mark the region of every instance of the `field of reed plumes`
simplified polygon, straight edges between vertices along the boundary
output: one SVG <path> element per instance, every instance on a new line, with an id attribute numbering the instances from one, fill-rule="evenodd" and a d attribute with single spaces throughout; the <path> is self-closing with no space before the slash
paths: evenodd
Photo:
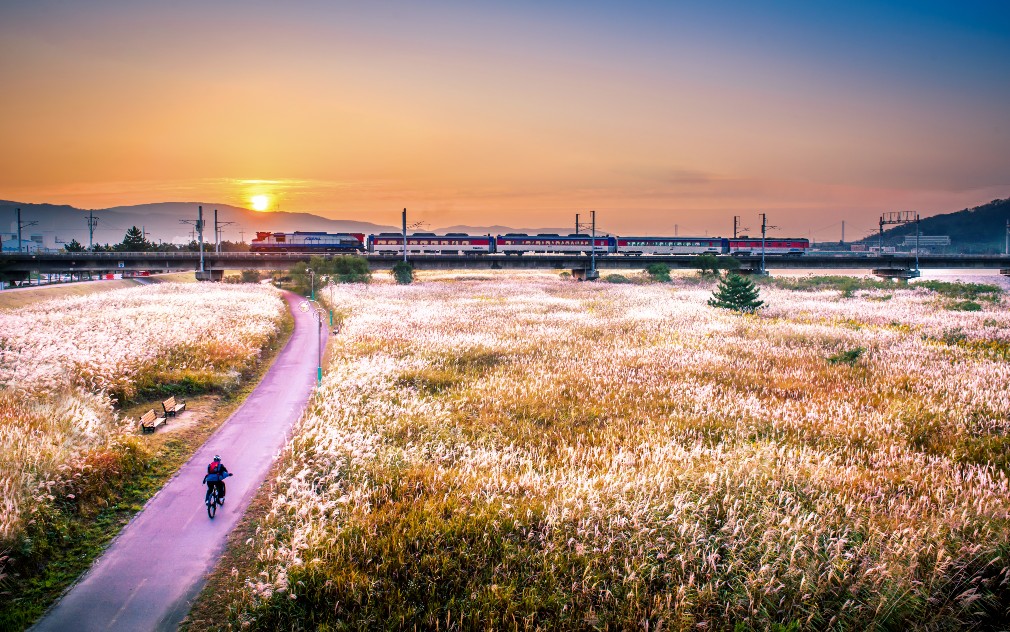
<path id="1" fill-rule="evenodd" d="M 1010 443 L 1010 316 L 1001 295 L 978 312 L 951 311 L 935 290 L 911 286 L 848 292 L 762 289 L 769 308 L 752 317 L 706 307 L 711 287 L 691 281 L 646 285 L 584 284 L 530 277 L 519 280 L 432 281 L 413 286 L 340 287 L 333 300 L 350 309 L 321 389 L 281 458 L 266 510 L 247 545 L 256 561 L 213 598 L 227 628 L 288 629 L 446 628 L 595 629 L 820 629 L 993 627 L 1006 619 L 1010 606 L 1007 453 Z"/>
<path id="2" fill-rule="evenodd" d="M 142 466 L 144 447 L 131 436 L 135 429 L 117 414 L 116 402 L 170 393 L 226 388 L 255 367 L 263 347 L 277 336 L 285 306 L 276 290 L 251 286 L 234 287 L 187 284 L 160 284 L 41 302 L 15 310 L 0 311 L 0 564 L 8 554 L 22 563 L 45 556 L 47 543 L 40 533 L 50 530 L 53 511 L 88 507 L 88 499 L 99 497 Z"/>

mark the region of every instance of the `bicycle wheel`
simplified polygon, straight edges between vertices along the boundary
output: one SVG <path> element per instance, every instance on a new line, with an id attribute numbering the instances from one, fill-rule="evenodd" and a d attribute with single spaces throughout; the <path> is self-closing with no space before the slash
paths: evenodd
<path id="1" fill-rule="evenodd" d="M 207 502 L 207 511 L 210 519 L 214 519 L 216 512 L 218 504 L 218 496 L 216 490 L 211 490 L 209 499 Z"/>

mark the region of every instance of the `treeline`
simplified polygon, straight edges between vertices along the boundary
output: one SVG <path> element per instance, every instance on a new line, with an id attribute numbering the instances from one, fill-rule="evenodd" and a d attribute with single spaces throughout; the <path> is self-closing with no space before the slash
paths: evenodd
<path id="1" fill-rule="evenodd" d="M 200 252 L 200 246 L 196 240 L 181 245 L 172 243 L 155 243 L 147 239 L 142 229 L 133 226 L 125 232 L 123 242 L 112 244 L 95 244 L 90 248 L 91 252 Z M 249 251 L 249 245 L 243 242 L 222 241 L 219 248 L 223 252 L 245 252 Z M 84 252 L 90 250 L 74 239 L 64 245 L 65 252 Z M 203 242 L 203 252 L 212 252 L 217 249 L 214 243 Z"/>

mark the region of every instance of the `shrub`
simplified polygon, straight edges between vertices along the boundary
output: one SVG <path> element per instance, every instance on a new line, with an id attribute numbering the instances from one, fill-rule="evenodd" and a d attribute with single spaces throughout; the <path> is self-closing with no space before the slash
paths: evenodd
<path id="1" fill-rule="evenodd" d="M 663 282 L 670 281 L 670 269 L 668 265 L 664 263 L 655 263 L 649 265 L 646 269 L 647 275 L 653 280 Z"/>
<path id="2" fill-rule="evenodd" d="M 694 260 L 695 265 L 698 269 L 700 275 L 705 276 L 714 275 L 718 275 L 721 269 L 728 270 L 737 270 L 740 266 L 739 260 L 733 257 L 719 257 L 714 254 L 708 253 L 696 256 Z"/>
<path id="3" fill-rule="evenodd" d="M 310 294 L 313 283 L 317 294 L 330 281 L 337 283 L 367 283 L 371 280 L 370 269 L 366 258 L 354 255 L 342 255 L 328 258 L 320 256 L 311 257 L 308 262 L 296 262 L 289 271 L 288 275 L 294 292 L 305 295 Z M 305 269 L 309 268 L 314 272 L 311 276 Z"/>
<path id="4" fill-rule="evenodd" d="M 739 275 L 731 273 L 724 277 L 707 303 L 713 307 L 728 309 L 739 312 L 752 313 L 764 306 L 764 302 L 759 300 L 759 290 L 751 280 Z"/>
<path id="5" fill-rule="evenodd" d="M 391 274 L 398 284 L 411 284 L 416 278 L 415 271 L 413 265 L 406 261 L 400 261 L 395 264 L 391 270 Z"/>
<path id="6" fill-rule="evenodd" d="M 602 280 L 609 283 L 622 284 L 630 283 L 632 281 L 627 277 L 620 274 L 610 274 L 605 276 L 604 276 Z"/>
<path id="7" fill-rule="evenodd" d="M 250 269 L 246 269 L 241 271 L 241 282 L 246 283 L 258 283 L 261 279 L 261 275 L 259 270 Z"/>

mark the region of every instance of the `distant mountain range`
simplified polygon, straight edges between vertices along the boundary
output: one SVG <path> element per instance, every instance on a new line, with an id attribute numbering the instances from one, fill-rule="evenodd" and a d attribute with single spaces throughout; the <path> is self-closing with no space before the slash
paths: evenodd
<path id="1" fill-rule="evenodd" d="M 57 249 L 72 239 L 88 245 L 87 217 L 90 211 L 98 219 L 94 235 L 94 244 L 120 243 L 127 229 L 135 225 L 143 228 L 151 241 L 185 243 L 193 239 L 193 226 L 180 220 L 196 221 L 199 202 L 172 202 L 116 207 L 91 211 L 65 205 L 33 204 L 0 200 L 0 239 L 7 241 L 16 233 L 15 209 L 20 208 L 22 222 L 36 222 L 22 230 L 24 240 L 36 238 L 47 248 Z M 213 242 L 214 210 L 218 210 L 218 219 L 222 224 L 222 239 L 229 241 L 251 240 L 257 231 L 314 231 L 367 233 L 398 232 L 400 227 L 359 221 L 329 219 L 308 213 L 276 212 L 260 212 L 228 205 L 204 203 L 205 241 Z M 1010 199 L 1003 199 L 973 208 L 924 218 L 919 222 L 922 235 L 948 235 L 952 242 L 950 251 L 1003 252 L 1007 220 L 1010 216 Z M 473 234 L 501 234 L 511 232 L 569 234 L 572 228 L 517 228 L 498 225 L 482 226 L 456 225 L 423 230 L 430 232 L 461 232 Z M 915 235 L 915 224 L 894 227 L 884 232 L 884 245 L 899 245 L 907 235 Z M 877 245 L 878 236 L 864 238 L 865 243 Z"/>
<path id="2" fill-rule="evenodd" d="M 229 205 L 172 202 L 116 207 L 91 211 L 66 205 L 34 204 L 0 200 L 0 239 L 8 241 L 17 230 L 15 210 L 20 207 L 22 222 L 37 222 L 22 229 L 22 238 L 28 240 L 35 235 L 45 248 L 58 248 L 73 239 L 88 246 L 88 213 L 98 218 L 93 240 L 96 244 L 112 244 L 121 242 L 127 229 L 137 225 L 145 230 L 149 240 L 178 243 L 187 243 L 194 238 L 192 224 L 184 224 L 181 220 L 196 221 L 198 206 L 202 206 L 205 223 L 204 240 L 212 243 L 214 230 L 214 209 L 218 210 L 218 220 L 222 225 L 222 241 L 251 241 L 257 231 L 314 231 L 362 233 L 399 232 L 401 227 L 358 221 L 329 219 L 308 213 L 278 212 L 259 212 Z M 497 234 L 507 232 L 554 232 L 567 234 L 571 229 L 516 228 L 501 226 L 468 226 L 458 225 L 436 229 L 421 229 L 430 232 L 464 232 L 474 234 Z"/>

